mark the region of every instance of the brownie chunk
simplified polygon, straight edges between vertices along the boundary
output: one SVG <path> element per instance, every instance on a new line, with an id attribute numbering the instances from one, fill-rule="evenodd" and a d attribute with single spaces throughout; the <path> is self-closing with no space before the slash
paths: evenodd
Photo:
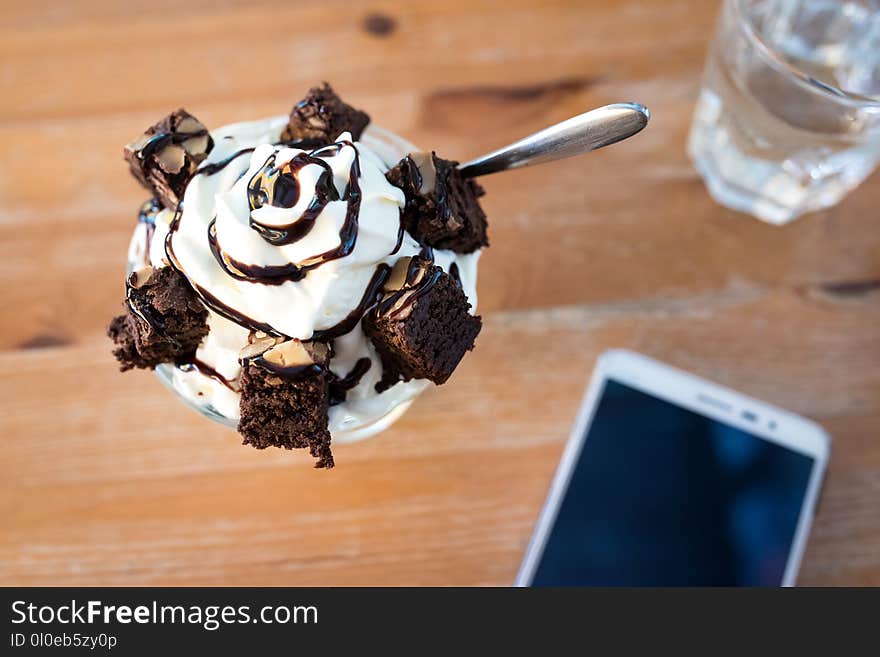
<path id="1" fill-rule="evenodd" d="M 116 346 L 112 353 L 120 364 L 120 371 L 126 371 L 133 368 L 146 369 L 151 369 L 162 361 L 151 362 L 141 357 L 136 348 L 134 336 L 135 331 L 129 326 L 129 315 L 120 315 L 113 318 L 108 326 L 107 333 Z"/>
<path id="2" fill-rule="evenodd" d="M 382 300 L 366 314 L 362 322 L 365 334 L 372 340 L 382 360 L 384 371 L 382 380 L 375 387 L 380 392 L 400 380 L 427 379 L 439 385 L 447 380 L 467 351 L 473 349 L 474 341 L 481 329 L 481 317 L 469 315 L 470 305 L 465 294 L 450 275 L 422 256 L 399 259 L 384 287 L 385 293 Z"/>
<path id="3" fill-rule="evenodd" d="M 134 368 L 153 369 L 158 364 L 191 357 L 208 331 L 206 321 L 209 314 L 184 277 L 170 266 L 156 269 L 148 268 L 130 274 L 126 284 L 125 314 L 115 317 L 110 323 L 107 333 L 116 346 L 113 353 L 119 362 L 121 371 Z"/>
<path id="4" fill-rule="evenodd" d="M 463 177 L 457 167 L 458 162 L 440 159 L 433 153 L 411 153 L 385 175 L 390 182 L 404 191 L 406 202 L 403 212 L 404 225 L 408 232 L 421 243 L 438 249 L 449 249 L 461 253 L 469 253 L 488 245 L 486 216 L 477 200 L 485 191 L 474 181 Z"/>
<path id="5" fill-rule="evenodd" d="M 281 141 L 286 142 L 301 140 L 326 144 L 332 143 L 342 132 L 350 132 L 355 141 L 359 140 L 363 131 L 370 122 L 370 117 L 365 113 L 352 107 L 341 100 L 326 82 L 323 86 L 311 88 L 306 96 L 293 107 L 288 124 L 281 135 Z"/>
<path id="6" fill-rule="evenodd" d="M 328 427 L 329 387 L 331 376 L 328 366 L 331 349 L 324 343 L 291 340 L 277 344 L 277 339 L 266 337 L 244 348 L 241 355 L 242 370 L 240 380 L 241 391 L 239 431 L 244 443 L 261 450 L 271 446 L 288 449 L 307 448 L 316 460 L 315 468 L 333 468 L 334 461 L 330 446 L 331 437 Z"/>
<path id="7" fill-rule="evenodd" d="M 186 187 L 199 165 L 213 149 L 213 140 L 204 125 L 182 108 L 175 111 L 147 130 L 143 135 L 126 146 L 124 150 L 124 155 L 134 177 L 157 197 L 166 208 L 174 210 L 182 198 Z"/>

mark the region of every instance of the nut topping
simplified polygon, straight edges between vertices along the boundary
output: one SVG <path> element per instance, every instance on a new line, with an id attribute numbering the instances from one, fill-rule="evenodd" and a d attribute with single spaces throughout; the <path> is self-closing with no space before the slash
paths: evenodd
<path id="1" fill-rule="evenodd" d="M 406 283 L 407 274 L 412 258 L 410 257 L 402 257 L 395 263 L 389 276 L 383 286 L 386 291 L 392 291 L 402 289 Z"/>
<path id="2" fill-rule="evenodd" d="M 251 342 L 240 350 L 239 354 L 239 358 L 243 360 L 260 356 L 280 342 L 282 338 L 277 338 L 263 334 L 263 337 L 256 338 Z"/>
<path id="3" fill-rule="evenodd" d="M 128 278 L 128 285 L 134 288 L 138 289 L 144 285 L 149 280 L 152 275 L 154 270 L 151 266 L 147 266 L 131 273 Z"/>
<path id="4" fill-rule="evenodd" d="M 185 165 L 186 151 L 180 146 L 173 144 L 161 150 L 156 156 L 156 160 L 160 167 L 165 171 L 172 174 L 179 173 Z"/>
<path id="5" fill-rule="evenodd" d="M 411 153 L 410 158 L 418 171 L 421 182 L 419 189 L 420 194 L 426 195 L 435 189 L 436 185 L 436 168 L 434 164 L 432 153 L 424 152 Z"/>

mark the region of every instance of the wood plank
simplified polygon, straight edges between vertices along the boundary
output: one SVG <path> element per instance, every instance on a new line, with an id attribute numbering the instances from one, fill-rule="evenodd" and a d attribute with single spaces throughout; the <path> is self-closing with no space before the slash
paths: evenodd
<path id="1" fill-rule="evenodd" d="M 6 439 L 0 462 L 0 584 L 507 584 L 512 580 L 595 358 L 607 347 L 629 347 L 817 419 L 836 436 L 826 492 L 804 562 L 801 581 L 808 584 L 880 584 L 880 235 L 875 226 L 880 189 L 878 173 L 839 206 L 779 229 L 720 208 L 711 201 L 685 155 L 686 137 L 718 4 L 687 0 L 503 0 L 395 3 L 326 1 L 128 2 L 91 0 L 75 3 L 4 2 L 0 32 L 0 258 L 0 431 Z M 586 109 L 618 100 L 640 100 L 653 109 L 652 126 L 636 139 L 581 159 L 485 178 L 492 245 L 481 261 L 480 304 L 486 323 L 478 344 L 449 385 L 427 392 L 395 427 L 375 439 L 337 449 L 339 468 L 329 473 L 312 471 L 307 456 L 242 448 L 233 432 L 208 422 L 174 401 L 148 373 L 117 373 L 102 330 L 120 302 L 123 259 L 136 209 L 144 197 L 121 161 L 121 146 L 168 110 L 183 104 L 211 126 L 285 112 L 307 87 L 325 78 L 382 124 L 443 155 L 466 159 Z M 391 18 L 395 29 L 381 37 L 365 29 L 365 18 L 376 11 Z M 285 37 L 265 39 L 266 21 Z"/>
<path id="2" fill-rule="evenodd" d="M 40 450 L 17 440 L 7 447 L 0 476 L 8 483 L 0 509 L 9 524 L 0 560 L 6 583 L 90 582 L 95 583 L 506 584 L 514 574 L 594 360 L 605 347 L 631 347 L 827 422 L 836 439 L 829 485 L 803 569 L 805 583 L 872 582 L 880 570 L 880 497 L 876 496 L 880 466 L 876 405 L 880 395 L 880 337 L 873 328 L 880 319 L 876 295 L 843 301 L 809 290 L 784 292 L 733 291 L 720 300 L 624 307 L 613 305 L 494 313 L 489 317 L 478 347 L 447 387 L 427 393 L 397 425 L 376 439 L 337 448 L 338 469 L 328 473 L 311 470 L 306 455 L 255 451 L 239 446 L 233 432 L 210 424 L 169 399 L 167 392 L 148 375 L 118 377 L 108 357 L 89 346 L 8 353 L 0 359 L 0 380 L 42 394 L 24 395 L 3 421 L 3 435 L 41 436 Z M 776 331 L 793 315 L 812 328 L 808 331 Z M 42 379 L 50 361 L 58 363 L 52 381 Z M 44 395 L 59 401 L 47 414 Z M 116 388 L 110 404 L 101 403 L 110 387 Z M 862 407 L 865 414 L 850 419 L 851 409 Z M 64 392 L 78 385 L 78 400 Z"/>

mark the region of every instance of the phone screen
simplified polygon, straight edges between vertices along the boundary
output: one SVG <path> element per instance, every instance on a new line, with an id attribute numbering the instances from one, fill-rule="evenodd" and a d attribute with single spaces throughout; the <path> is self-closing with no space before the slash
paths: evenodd
<path id="1" fill-rule="evenodd" d="M 531 585 L 781 585 L 814 462 L 811 457 L 613 381 L 607 379 L 556 518 L 550 530 Z"/>

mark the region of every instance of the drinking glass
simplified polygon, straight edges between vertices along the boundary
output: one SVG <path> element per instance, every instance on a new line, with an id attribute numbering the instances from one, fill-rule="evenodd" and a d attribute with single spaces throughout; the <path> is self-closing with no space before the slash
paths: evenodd
<path id="1" fill-rule="evenodd" d="M 880 0 L 725 0 L 707 59 L 703 83 L 687 147 L 690 156 L 713 197 L 722 204 L 775 224 L 785 224 L 803 213 L 832 206 L 867 177 L 880 160 Z"/>

